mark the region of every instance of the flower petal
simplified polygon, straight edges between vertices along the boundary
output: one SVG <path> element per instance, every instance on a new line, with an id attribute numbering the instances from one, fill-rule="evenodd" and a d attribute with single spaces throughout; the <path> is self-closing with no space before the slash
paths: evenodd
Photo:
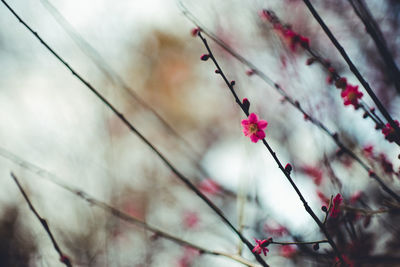
<path id="1" fill-rule="evenodd" d="M 266 136 L 264 131 L 262 130 L 258 130 L 256 134 L 257 138 L 260 139 L 264 139 L 265 137 Z"/>
<path id="2" fill-rule="evenodd" d="M 251 113 L 248 118 L 249 122 L 252 123 L 257 123 L 258 119 L 257 115 L 255 113 Z"/>
<path id="3" fill-rule="evenodd" d="M 255 143 L 257 143 L 259 139 L 256 134 L 251 134 L 250 137 L 251 141 Z"/>
<path id="4" fill-rule="evenodd" d="M 241 125 L 244 127 L 249 125 L 250 124 L 249 120 L 245 119 L 241 121 Z"/>
<path id="5" fill-rule="evenodd" d="M 258 129 L 263 130 L 267 127 L 268 123 L 267 121 L 263 120 L 259 120 L 257 124 Z"/>

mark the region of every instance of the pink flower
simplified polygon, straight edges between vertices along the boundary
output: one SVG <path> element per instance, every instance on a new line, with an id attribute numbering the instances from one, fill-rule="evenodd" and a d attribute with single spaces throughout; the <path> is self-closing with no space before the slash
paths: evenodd
<path id="1" fill-rule="evenodd" d="M 396 136 L 395 133 L 395 129 L 389 124 L 391 123 L 387 123 L 382 129 L 382 132 L 387 140 L 390 142 L 396 141 L 395 140 Z M 395 119 L 395 124 L 400 127 L 400 125 L 398 121 L 396 120 Z"/>
<path id="2" fill-rule="evenodd" d="M 343 199 L 340 193 L 338 193 L 333 200 L 332 206 L 330 212 L 330 216 L 333 218 L 339 217 L 338 216 L 340 212 L 340 206 L 343 200 Z"/>
<path id="3" fill-rule="evenodd" d="M 245 136 L 249 136 L 252 142 L 256 143 L 259 139 L 260 140 L 265 138 L 265 133 L 264 131 L 268 124 L 268 122 L 264 120 L 258 120 L 258 118 L 256 114 L 255 113 L 251 113 L 248 118 L 249 119 L 242 120 L 243 131 Z"/>
<path id="4" fill-rule="evenodd" d="M 287 228 L 283 226 L 278 224 L 277 226 L 271 226 L 267 224 L 265 224 L 263 228 L 264 231 L 274 236 L 278 236 L 280 237 L 285 235 L 289 233 L 288 232 Z"/>
<path id="5" fill-rule="evenodd" d="M 373 147 L 372 145 L 368 145 L 363 148 L 363 152 L 366 157 L 371 157 L 373 154 Z"/>
<path id="6" fill-rule="evenodd" d="M 329 200 L 321 191 L 317 190 L 317 195 L 319 199 L 320 199 L 323 204 L 327 205 L 329 202 Z"/>
<path id="7" fill-rule="evenodd" d="M 323 176 L 323 175 L 322 171 L 319 168 L 308 165 L 302 167 L 302 171 L 309 176 L 311 176 L 314 182 L 317 186 L 321 184 Z"/>
<path id="8" fill-rule="evenodd" d="M 197 213 L 192 211 L 185 211 L 183 215 L 183 225 L 188 229 L 194 228 L 198 225 L 199 221 L 199 218 Z"/>
<path id="9" fill-rule="evenodd" d="M 356 202 L 362 198 L 363 194 L 363 192 L 361 191 L 356 191 L 350 198 L 350 203 L 354 204 Z"/>
<path id="10" fill-rule="evenodd" d="M 347 84 L 346 89 L 345 89 L 341 92 L 341 96 L 344 100 L 344 105 L 352 105 L 356 108 L 358 108 L 358 101 L 363 95 L 364 94 L 358 91 L 358 86 L 353 86 L 349 84 Z"/>
<path id="11" fill-rule="evenodd" d="M 284 245 L 283 246 L 282 245 L 280 249 L 280 253 L 283 257 L 290 258 L 296 253 L 296 250 L 297 252 L 296 246 L 292 245 Z"/>
<path id="12" fill-rule="evenodd" d="M 200 254 L 198 250 L 190 247 L 185 246 L 183 254 L 182 256 L 178 261 L 177 267 L 188 267 L 192 266 L 194 261 L 196 257 Z"/>
<path id="13" fill-rule="evenodd" d="M 389 174 L 394 172 L 393 165 L 389 160 L 388 160 L 386 155 L 382 153 L 379 154 L 379 159 L 382 167 L 385 173 Z"/>
<path id="14" fill-rule="evenodd" d="M 252 252 L 259 254 L 263 253 L 264 255 L 265 257 L 266 255 L 266 253 L 270 251 L 269 250 L 266 246 L 270 243 L 270 239 L 266 240 L 258 240 L 254 238 L 255 242 L 256 242 L 256 246 L 253 248 Z"/>
<path id="15" fill-rule="evenodd" d="M 221 191 L 221 189 L 218 183 L 217 183 L 213 180 L 209 178 L 208 179 L 202 180 L 200 183 L 199 188 L 202 193 L 207 193 L 211 195 L 215 195 Z"/>

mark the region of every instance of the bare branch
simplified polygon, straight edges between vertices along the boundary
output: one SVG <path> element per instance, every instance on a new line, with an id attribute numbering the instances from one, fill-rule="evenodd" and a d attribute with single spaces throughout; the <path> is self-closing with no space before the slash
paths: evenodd
<path id="1" fill-rule="evenodd" d="M 60 261 L 69 267 L 73 267 L 70 260 L 61 250 L 50 229 L 46 220 L 40 216 L 31 202 L 26 193 L 20 184 L 16 176 L 11 172 L 11 176 L 17 185 L 20 191 L 28 204 L 30 209 L 34 214 L 40 222 L 43 227 L 50 238 L 54 248 L 56 250 L 60 257 Z"/>

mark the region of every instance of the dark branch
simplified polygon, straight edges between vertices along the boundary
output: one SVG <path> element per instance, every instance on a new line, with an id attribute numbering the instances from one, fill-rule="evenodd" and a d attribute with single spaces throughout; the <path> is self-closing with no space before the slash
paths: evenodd
<path id="1" fill-rule="evenodd" d="M 27 195 L 20 184 L 16 176 L 11 172 L 11 176 L 17 185 L 20 191 L 28 204 L 30 209 L 34 214 L 40 222 L 43 227 L 50 238 L 54 248 L 56 250 L 60 257 L 60 261 L 69 267 L 73 267 L 70 260 L 61 250 L 52 233 L 45 219 L 41 217 L 34 207 Z"/>

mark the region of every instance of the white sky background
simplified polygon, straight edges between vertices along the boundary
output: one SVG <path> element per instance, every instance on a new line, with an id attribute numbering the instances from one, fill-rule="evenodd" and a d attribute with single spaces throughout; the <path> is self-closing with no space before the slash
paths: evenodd
<path id="1" fill-rule="evenodd" d="M 102 118 L 107 118 L 108 114 L 100 102 L 85 88 L 28 33 L 4 7 L 0 4 L 0 45 L 6 48 L 0 52 L 0 86 L 0 146 L 56 173 L 61 177 L 102 199 L 109 193 L 107 186 L 110 173 L 116 175 L 114 170 L 108 169 L 107 160 L 103 154 L 107 148 L 100 145 L 107 136 Z M 131 1 L 98 0 L 94 1 L 53 0 L 52 3 L 81 35 L 89 41 L 116 71 L 122 73 L 132 58 L 123 53 L 136 44 L 147 31 L 155 28 L 180 36 L 187 36 L 193 25 L 181 15 L 175 1 L 171 0 Z M 229 188 L 235 189 L 243 178 L 249 183 L 249 193 L 257 189 L 270 215 L 296 231 L 306 230 L 311 235 L 316 228 L 294 192 L 270 156 L 261 144 L 254 145 L 242 135 L 239 125 L 235 130 L 239 131 L 237 135 L 217 143 L 209 152 L 202 163 L 217 180 Z M 95 86 L 105 84 L 101 74 L 57 24 L 39 0 L 22 1 L 18 0 L 9 3 L 33 29 L 79 72 Z M 307 128 L 303 132 L 299 131 L 297 139 L 307 141 L 296 144 L 300 151 L 308 151 L 302 160 L 313 162 L 317 156 L 312 154 L 314 146 L 330 146 L 331 142 L 318 132 Z M 315 211 L 319 213 L 319 203 L 314 194 L 314 184 L 297 176 L 300 190 L 304 192 Z M 2 187 L 16 195 L 15 187 L 8 177 L 9 170 L 16 167 L 4 160 L 0 159 Z M 279 151 L 279 143 L 270 143 L 284 164 L 291 159 L 284 151 Z M 37 181 L 28 183 L 47 191 L 49 198 L 54 187 Z M 380 134 L 361 135 L 362 143 L 367 143 L 380 138 Z M 112 99 L 120 94 L 110 87 L 102 91 Z M 60 221 L 75 211 L 66 205 Z M 0 201 L 10 202 L 10 193 L 0 194 Z M 44 199 L 41 203 L 51 210 L 54 204 Z M 369 129 L 370 125 L 361 121 L 358 129 Z M 141 152 L 132 153 L 132 161 L 141 157 Z M 237 18 L 229 27 L 240 24 L 242 18 Z M 44 198 L 39 191 L 34 191 L 36 199 Z M 57 260 L 53 253 L 45 252 L 52 255 L 51 267 Z M 354 116 L 353 111 L 345 110 L 346 116 Z M 259 58 L 270 60 L 269 55 L 262 54 Z M 220 266 L 232 266 L 231 262 L 224 262 Z M 248 219 L 252 219 L 254 214 L 249 210 Z M 213 8 L 205 6 L 203 14 Z M 354 121 L 348 120 L 349 127 L 354 126 Z M 135 143 L 128 140 L 123 144 L 131 145 Z M 40 235 L 41 228 L 36 228 L 36 234 Z M 280 69 L 270 70 L 279 74 Z M 315 138 L 307 139 L 311 133 Z M 392 156 L 398 152 L 390 150 Z M 294 119 L 301 120 L 301 116 Z"/>

